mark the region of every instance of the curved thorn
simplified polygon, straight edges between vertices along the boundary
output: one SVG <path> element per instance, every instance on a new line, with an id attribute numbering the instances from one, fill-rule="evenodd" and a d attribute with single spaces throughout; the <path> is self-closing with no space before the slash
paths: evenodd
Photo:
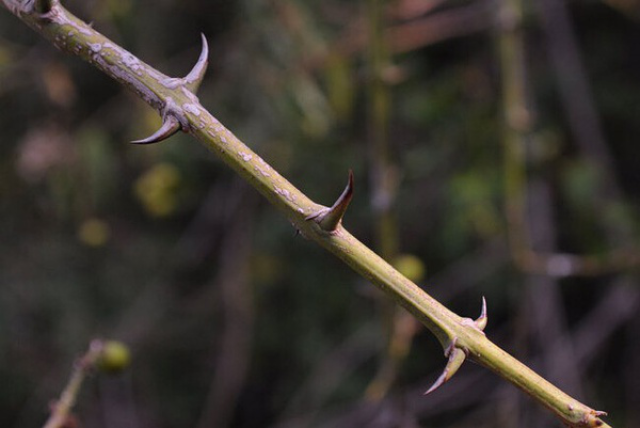
<path id="1" fill-rule="evenodd" d="M 454 374 L 459 370 L 466 358 L 466 353 L 462 349 L 455 347 L 456 339 L 454 339 L 447 349 L 446 353 L 448 357 L 448 361 L 442 373 L 434 383 L 423 395 L 427 395 L 433 392 L 453 377 Z"/>
<path id="2" fill-rule="evenodd" d="M 334 232 L 344 216 L 349 205 L 353 197 L 353 174 L 352 170 L 349 170 L 349 175 L 348 182 L 343 192 L 333 205 L 332 207 L 311 215 L 306 218 L 308 220 L 313 220 L 320 225 L 322 229 L 328 232 Z"/>
<path id="3" fill-rule="evenodd" d="M 482 308 L 480 317 L 475 320 L 475 323 L 478 328 L 483 332 L 486 327 L 488 322 L 487 307 L 486 300 L 484 296 L 482 298 Z"/>
<path id="4" fill-rule="evenodd" d="M 170 137 L 176 133 L 180 128 L 180 124 L 178 120 L 173 116 L 167 115 L 161 127 L 152 135 L 144 139 L 132 141 L 131 144 L 150 144 L 159 142 L 164 140 Z"/>
<path id="5" fill-rule="evenodd" d="M 207 69 L 208 63 L 208 58 L 209 52 L 207 40 L 205 36 L 201 32 L 202 45 L 202 49 L 199 58 L 194 66 L 187 76 L 184 79 L 186 87 L 191 91 L 195 93 L 201 84 Z"/>

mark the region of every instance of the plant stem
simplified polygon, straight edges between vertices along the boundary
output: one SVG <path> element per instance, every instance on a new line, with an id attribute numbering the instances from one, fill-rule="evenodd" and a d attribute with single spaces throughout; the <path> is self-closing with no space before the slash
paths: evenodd
<path id="1" fill-rule="evenodd" d="M 524 44 L 522 34 L 522 5 L 520 0 L 502 0 L 501 4 L 498 41 L 499 45 L 500 62 L 502 73 L 502 95 L 505 121 L 503 143 L 504 147 L 505 203 L 509 240 L 511 252 L 515 261 L 520 264 L 524 264 L 530 247 L 530 240 L 527 234 L 525 209 L 526 203 L 526 167 L 525 163 L 527 138 L 530 127 L 530 114 L 526 104 Z"/>
<path id="2" fill-rule="evenodd" d="M 370 75 L 368 88 L 369 102 L 370 107 L 368 112 L 370 152 L 370 167 L 372 206 L 375 218 L 375 241 L 382 257 L 389 260 L 395 257 L 398 251 L 397 226 L 393 210 L 393 204 L 396 194 L 396 181 L 394 177 L 394 169 L 390 156 L 389 133 L 391 102 L 391 95 L 389 86 L 384 76 L 386 68 L 390 66 L 390 60 L 383 33 L 384 2 L 380 0 L 369 0 L 368 5 L 370 34 L 369 71 Z"/>
<path id="3" fill-rule="evenodd" d="M 637 249 L 629 239 L 632 234 L 624 221 L 610 225 L 604 224 L 609 242 L 623 242 L 622 247 L 597 256 L 568 254 L 535 250 L 527 230 L 527 161 L 526 146 L 533 127 L 532 115 L 527 102 L 526 56 L 522 24 L 523 16 L 522 0 L 502 0 L 498 40 L 502 82 L 502 98 L 505 124 L 503 134 L 505 188 L 505 210 L 507 219 L 508 235 L 513 261 L 524 272 L 555 277 L 600 275 L 632 269 L 640 265 Z M 560 68 L 560 85 L 567 103 L 574 103 L 574 109 L 570 109 L 572 122 L 582 137 L 577 141 L 585 141 L 583 151 L 588 159 L 603 171 L 605 190 L 593 189 L 599 196 L 598 200 L 608 200 L 612 204 L 621 202 L 621 193 L 612 171 L 610 155 L 604 142 L 590 97 L 585 95 L 587 86 L 582 69 L 577 66 L 571 67 L 572 72 L 566 73 L 567 64 L 574 65 L 579 62 L 576 58 L 574 42 L 564 40 L 562 32 L 550 42 L 553 58 Z M 538 5 L 546 14 L 545 18 L 553 20 L 561 19 L 566 13 L 563 3 L 550 1 L 560 9 L 554 15 L 555 9 L 546 12 L 547 4 Z M 610 205 L 600 203 L 594 210 Z M 575 109 L 584 110 L 583 114 L 575 114 Z M 569 96 L 568 92 L 581 96 Z M 576 120 L 585 116 L 588 120 Z M 566 88 L 575 86 L 572 90 Z"/>
<path id="4" fill-rule="evenodd" d="M 369 167 L 372 207 L 374 222 L 374 247 L 384 260 L 394 260 L 399 255 L 399 234 L 395 206 L 398 185 L 397 168 L 392 159 L 390 141 L 391 105 L 391 88 L 385 73 L 391 65 L 391 59 L 385 35 L 385 6 L 389 3 L 382 0 L 367 0 L 369 54 L 368 59 L 369 76 L 367 88 L 369 102 L 368 121 Z M 375 376 L 368 386 L 366 392 L 367 397 L 374 400 L 382 399 L 386 395 L 396 378 L 398 370 L 404 358 L 408 355 L 416 328 L 406 328 L 406 323 L 416 323 L 411 316 L 388 300 L 379 298 L 379 310 L 386 336 L 386 349 Z"/>
<path id="5" fill-rule="evenodd" d="M 78 360 L 75 366 L 72 374 L 58 401 L 53 405 L 52 413 L 43 428 L 61 428 L 65 425 L 70 415 L 71 410 L 74 406 L 82 384 L 88 373 L 95 365 L 103 350 L 103 342 L 99 340 L 94 340 L 91 343 L 85 355 Z"/>
<path id="6" fill-rule="evenodd" d="M 160 111 L 164 118 L 172 117 L 179 122 L 182 130 L 193 135 L 254 187 L 277 208 L 282 211 L 302 234 L 336 255 L 361 275 L 368 279 L 408 310 L 436 336 L 444 348 L 453 343 L 475 361 L 489 368 L 518 387 L 555 413 L 569 427 L 609 427 L 600 418 L 601 414 L 570 397 L 491 342 L 472 320 L 458 316 L 436 301 L 354 237 L 340 223 L 333 232 L 327 232 L 316 222 L 307 219 L 328 208 L 313 202 L 240 141 L 204 108 L 200 104 L 197 98 L 180 79 L 170 79 L 109 40 L 56 3 L 47 14 L 39 14 L 30 2 L 26 7 L 16 0 L 2 0 L 3 5 L 62 50 L 84 59 L 132 90 L 150 105 Z"/>

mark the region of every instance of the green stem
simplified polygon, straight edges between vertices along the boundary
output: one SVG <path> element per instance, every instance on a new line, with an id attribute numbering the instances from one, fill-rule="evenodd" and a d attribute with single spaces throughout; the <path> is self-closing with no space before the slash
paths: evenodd
<path id="1" fill-rule="evenodd" d="M 529 112 L 526 105 L 524 44 L 521 26 L 522 22 L 522 5 L 520 0 L 502 0 L 500 15 L 499 51 L 502 74 L 502 92 L 505 122 L 503 142 L 504 148 L 505 186 L 505 208 L 507 219 L 508 233 L 512 254 L 516 262 L 523 263 L 530 247 L 527 234 L 525 209 L 526 203 L 525 191 L 526 183 L 526 138 L 530 127 Z"/>
<path id="2" fill-rule="evenodd" d="M 83 58 L 132 90 L 164 116 L 170 115 L 178 120 L 183 130 L 192 134 L 260 192 L 276 207 L 283 212 L 301 233 L 330 251 L 405 307 L 433 333 L 445 348 L 455 339 L 456 346 L 468 353 L 470 358 L 487 367 L 520 388 L 553 412 L 567 425 L 573 427 L 609 427 L 600 418 L 598 412 L 573 399 L 528 368 L 487 339 L 472 320 L 458 316 L 436 301 L 345 230 L 341 223 L 333 232 L 327 232 L 316 222 L 307 219 L 327 208 L 313 202 L 240 141 L 204 108 L 194 94 L 184 85 L 164 75 L 141 61 L 97 32 L 56 3 L 48 14 L 39 14 L 31 2 L 24 6 L 19 0 L 1 0 L 3 5 L 62 50 Z M 73 389 L 78 387 L 80 381 L 73 380 Z"/>
<path id="3" fill-rule="evenodd" d="M 528 231 L 527 206 L 527 163 L 526 144 L 532 129 L 532 115 L 526 100 L 527 85 L 522 0 L 502 0 L 501 5 L 498 40 L 502 82 L 502 100 L 504 112 L 503 148 L 504 152 L 505 206 L 509 241 L 514 262 L 524 272 L 556 276 L 583 275 L 598 275 L 635 268 L 640 264 L 640 259 L 633 255 L 639 253 L 630 243 L 628 237 L 632 235 L 622 221 L 611 225 L 605 225 L 610 235 L 610 241 L 623 242 L 623 248 L 597 256 L 539 252 L 533 249 Z M 612 174 L 607 149 L 595 143 L 584 150 L 586 155 L 603 166 L 606 191 L 596 201 L 604 198 L 615 203 L 620 200 L 620 193 Z M 582 87 L 584 79 L 579 69 L 568 77 L 566 72 L 561 77 L 561 89 L 570 84 Z M 601 132 L 597 125 L 591 126 L 592 122 L 597 122 L 591 113 L 583 116 L 592 119 L 584 121 L 593 136 L 593 142 L 599 141 Z M 562 48 L 552 47 L 553 53 L 558 49 L 562 52 L 573 51 L 562 44 Z M 572 92 L 580 94 L 588 92 L 585 88 Z M 590 104 L 590 99 L 581 97 L 584 105 Z M 553 269 L 553 265 L 563 265 L 562 270 Z M 587 105 L 585 111 L 592 112 L 592 108 Z M 598 203 L 600 208 L 611 204 Z M 575 106 L 570 111 L 580 110 L 579 106 Z M 555 10 L 546 13 L 554 17 Z M 576 62 L 574 57 L 568 63 L 572 64 Z M 591 138 L 577 138 L 585 141 Z"/>
<path id="4" fill-rule="evenodd" d="M 393 210 L 393 203 L 396 193 L 396 181 L 394 177 L 394 170 L 390 156 L 389 133 L 391 98 L 389 87 L 384 75 L 390 61 L 388 49 L 384 39 L 383 23 L 385 2 L 381 0 L 368 0 L 369 42 L 369 83 L 368 87 L 370 108 L 368 113 L 370 149 L 370 170 L 373 210 L 375 217 L 375 243 L 383 258 L 390 260 L 396 256 L 398 249 L 397 226 Z"/>
<path id="5" fill-rule="evenodd" d="M 391 59 L 384 32 L 384 10 L 387 3 L 383 0 L 367 0 L 369 53 L 368 58 L 369 67 L 368 96 L 370 107 L 368 113 L 369 170 L 372 200 L 372 210 L 374 218 L 374 247 L 385 260 L 396 260 L 399 250 L 399 236 L 395 208 L 397 189 L 396 167 L 392 159 L 389 133 L 391 118 L 391 89 L 388 81 L 385 77 L 385 71 L 390 65 Z M 378 304 L 386 336 L 386 349 L 375 376 L 367 388 L 366 396 L 374 400 L 384 398 L 397 376 L 398 369 L 409 350 L 414 335 L 402 327 L 410 316 L 404 311 L 399 310 L 390 300 L 383 300 Z"/>

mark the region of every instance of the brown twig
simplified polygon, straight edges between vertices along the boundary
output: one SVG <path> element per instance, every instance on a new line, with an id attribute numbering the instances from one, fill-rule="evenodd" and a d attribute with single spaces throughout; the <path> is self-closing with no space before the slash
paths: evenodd
<path id="1" fill-rule="evenodd" d="M 103 342 L 100 340 L 95 340 L 91 342 L 88 351 L 76 362 L 71 376 L 59 399 L 52 405 L 52 413 L 43 428 L 63 428 L 71 415 L 71 410 L 75 403 L 83 382 L 87 375 L 95 366 L 103 350 Z"/>
<path id="2" fill-rule="evenodd" d="M 451 39 L 465 36 L 489 29 L 493 26 L 491 3 L 481 0 L 472 5 L 448 9 L 430 14 L 416 20 L 387 25 L 383 29 L 383 36 L 386 40 L 391 54 L 405 53 Z M 329 55 L 354 56 L 366 49 L 370 42 L 368 34 L 365 30 L 364 22 L 355 21 L 325 51 L 309 58 L 305 62 L 305 67 L 313 69 L 325 64 Z"/>

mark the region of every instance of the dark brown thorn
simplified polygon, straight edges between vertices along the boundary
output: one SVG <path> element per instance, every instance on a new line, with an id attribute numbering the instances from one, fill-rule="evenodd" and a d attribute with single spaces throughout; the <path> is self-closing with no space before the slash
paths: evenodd
<path id="1" fill-rule="evenodd" d="M 461 349 L 456 347 L 457 338 L 454 338 L 445 352 L 445 356 L 448 356 L 448 361 L 442 373 L 434 383 L 423 395 L 427 395 L 433 392 L 453 377 L 454 374 L 459 370 L 466 358 L 466 353 Z"/>
<path id="2" fill-rule="evenodd" d="M 166 139 L 170 137 L 176 133 L 180 128 L 180 123 L 175 117 L 171 115 L 167 115 L 164 119 L 162 126 L 152 135 L 144 139 L 132 141 L 131 144 L 150 144 L 157 143 Z"/>
<path id="3" fill-rule="evenodd" d="M 480 317 L 475 320 L 475 323 L 478 328 L 483 332 L 486 327 L 488 322 L 487 307 L 486 300 L 484 296 L 482 298 L 482 306 L 481 313 Z"/>
<path id="4" fill-rule="evenodd" d="M 353 191 L 354 187 L 353 182 L 353 174 L 352 170 L 349 170 L 349 175 L 348 182 L 343 192 L 331 208 L 326 208 L 307 217 L 306 220 L 313 220 L 320 225 L 322 229 L 328 232 L 332 232 L 335 231 L 344 216 L 349 205 L 353 197 Z"/>
<path id="5" fill-rule="evenodd" d="M 207 69 L 208 63 L 208 58 L 209 52 L 207 40 L 205 36 L 201 33 L 202 44 L 202 48 L 200 56 L 196 63 L 192 69 L 189 73 L 184 79 L 185 85 L 191 92 L 195 93 L 198 89 L 204 78 Z"/>

